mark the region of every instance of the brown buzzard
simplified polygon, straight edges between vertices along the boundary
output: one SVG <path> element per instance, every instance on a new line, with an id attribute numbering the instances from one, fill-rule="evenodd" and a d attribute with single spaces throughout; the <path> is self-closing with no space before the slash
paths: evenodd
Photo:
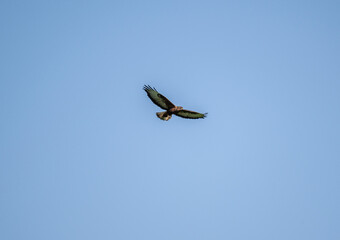
<path id="1" fill-rule="evenodd" d="M 158 93 L 156 89 L 151 87 L 148 85 L 144 85 L 144 88 L 143 88 L 146 92 L 148 96 L 154 104 L 167 111 L 161 112 L 157 112 L 156 115 L 162 120 L 168 121 L 172 116 L 172 114 L 176 114 L 175 115 L 183 118 L 194 119 L 205 118 L 207 114 L 207 113 L 202 114 L 197 112 L 186 110 L 179 106 L 176 106 L 172 103 L 165 97 L 159 93 Z"/>

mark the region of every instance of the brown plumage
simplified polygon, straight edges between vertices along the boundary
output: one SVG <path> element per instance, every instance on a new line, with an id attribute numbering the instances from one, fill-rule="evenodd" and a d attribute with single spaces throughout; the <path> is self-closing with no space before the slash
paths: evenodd
<path id="1" fill-rule="evenodd" d="M 154 104 L 167 111 L 163 112 L 157 112 L 156 115 L 161 119 L 167 121 L 172 117 L 172 114 L 183 118 L 194 119 L 205 118 L 207 114 L 208 113 L 204 113 L 204 114 L 196 112 L 183 109 L 183 107 L 177 106 L 175 105 L 171 102 L 154 88 L 153 88 L 148 85 L 144 85 L 144 88 L 143 88 L 146 92 L 148 96 Z"/>

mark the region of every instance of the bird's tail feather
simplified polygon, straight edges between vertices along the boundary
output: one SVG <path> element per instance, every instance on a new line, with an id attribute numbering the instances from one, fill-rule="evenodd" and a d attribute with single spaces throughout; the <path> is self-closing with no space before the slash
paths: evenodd
<path id="1" fill-rule="evenodd" d="M 172 116 L 172 115 L 167 113 L 167 111 L 163 112 L 158 112 L 156 113 L 157 117 L 161 119 L 162 120 L 168 121 Z"/>

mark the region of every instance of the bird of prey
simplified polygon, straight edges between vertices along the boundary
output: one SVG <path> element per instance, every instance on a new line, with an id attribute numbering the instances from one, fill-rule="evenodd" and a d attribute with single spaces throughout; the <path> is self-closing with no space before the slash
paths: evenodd
<path id="1" fill-rule="evenodd" d="M 172 117 L 172 114 L 183 118 L 194 119 L 205 118 L 207 114 L 208 113 L 204 113 L 204 114 L 196 112 L 183 109 L 183 107 L 174 105 L 174 104 L 161 94 L 154 88 L 153 88 L 148 85 L 144 85 L 143 91 L 144 90 L 145 90 L 148 96 L 154 104 L 167 111 L 161 112 L 157 112 L 156 114 L 159 119 L 167 121 Z"/>

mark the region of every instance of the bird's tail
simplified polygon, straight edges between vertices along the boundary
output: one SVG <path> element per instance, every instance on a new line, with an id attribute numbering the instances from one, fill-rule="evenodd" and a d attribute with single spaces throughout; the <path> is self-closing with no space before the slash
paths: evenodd
<path id="1" fill-rule="evenodd" d="M 173 115 L 169 114 L 166 110 L 165 112 L 158 112 L 156 113 L 157 117 L 161 119 L 162 120 L 168 121 L 172 116 Z"/>

